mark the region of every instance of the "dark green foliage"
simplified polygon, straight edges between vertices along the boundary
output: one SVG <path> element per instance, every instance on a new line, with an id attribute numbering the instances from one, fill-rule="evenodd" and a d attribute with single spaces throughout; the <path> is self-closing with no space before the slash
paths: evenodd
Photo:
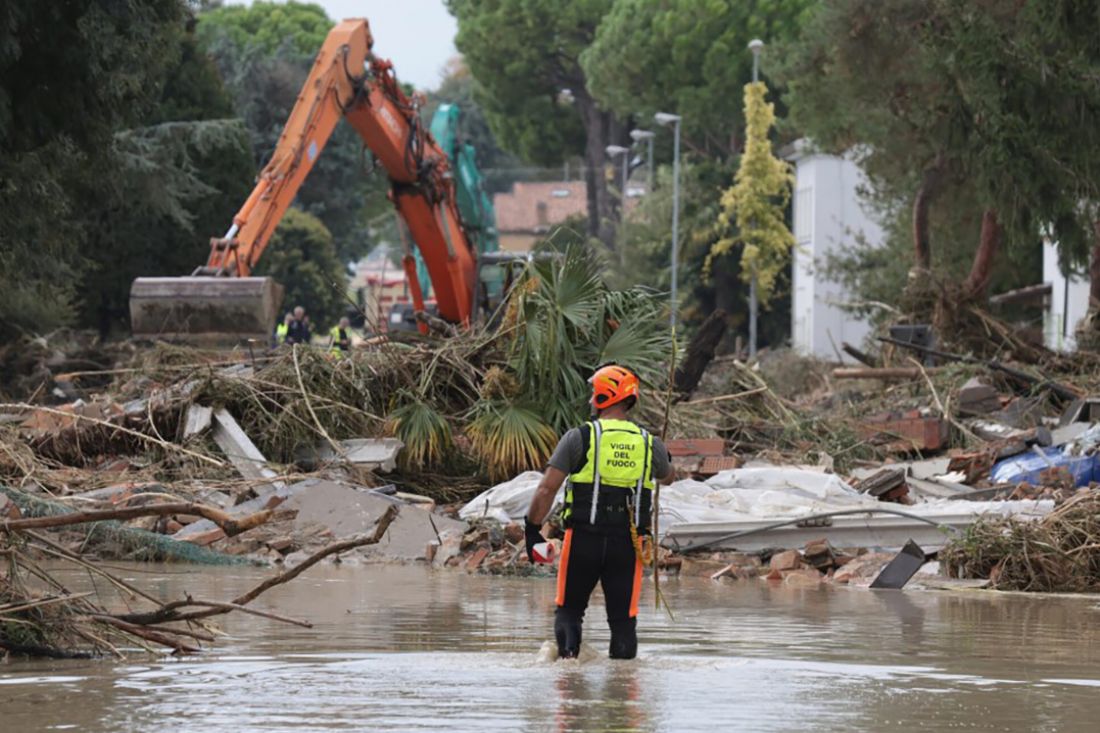
<path id="1" fill-rule="evenodd" d="M 611 0 L 533 0 L 449 0 L 448 7 L 460 23 L 456 44 L 477 81 L 478 99 L 482 104 L 491 127 L 503 146 L 527 160 L 543 165 L 556 165 L 567 157 L 582 154 L 584 149 L 584 125 L 579 108 L 559 101 L 562 90 L 570 89 L 574 95 L 586 94 L 586 80 L 577 59 L 593 38 L 599 22 L 612 5 Z"/>
<path id="2" fill-rule="evenodd" d="M 0 300 L 0 342 L 7 342 L 22 332 L 48 332 L 71 321 L 77 279 L 85 261 L 79 250 L 82 229 L 71 219 L 72 207 L 67 195 L 65 179 L 77 173 L 83 156 L 71 143 L 55 142 L 34 152 L 0 156 Z"/>
<path id="3" fill-rule="evenodd" d="M 254 274 L 273 277 L 286 287 L 284 302 L 288 310 L 299 305 L 303 306 L 310 317 L 314 335 L 326 335 L 328 330 L 345 312 L 344 292 L 347 274 L 337 255 L 331 234 L 317 218 L 305 212 L 292 208 L 287 212 L 272 238 L 271 243 Z"/>
<path id="4" fill-rule="evenodd" d="M 65 3 L 13 0 L 0 5 L 0 283 L 0 339 L 10 338 L 22 331 L 44 332 L 73 320 L 75 303 L 85 295 L 79 279 L 84 269 L 100 252 L 88 243 L 89 225 L 110 213 L 102 197 L 85 198 L 83 193 L 106 189 L 121 173 L 113 147 L 115 131 L 141 121 L 159 102 L 165 71 L 177 63 L 184 8 L 180 0 L 153 0 L 137 3 L 79 0 Z"/>
<path id="5" fill-rule="evenodd" d="M 954 0 L 900 0 L 886 4 L 872 0 L 827 0 L 817 5 L 799 40 L 771 58 L 782 59 L 781 76 L 789 81 L 789 99 L 795 124 L 828 151 L 855 149 L 876 190 L 894 211 L 912 200 L 923 179 L 932 174 L 930 227 L 934 265 L 938 248 L 975 252 L 982 211 L 994 210 L 1005 229 L 1005 250 L 1024 262 L 1045 228 L 1053 234 L 1067 263 L 1085 261 L 1100 193 L 1100 88 L 1094 72 L 1100 63 L 1100 7 L 1084 0 L 1029 0 L 1007 3 Z M 959 281 L 967 270 L 965 257 L 946 276 Z M 1017 270 L 1024 285 L 1035 281 L 1036 274 Z M 891 245 L 895 254 L 906 248 L 899 243 Z M 894 282 L 893 291 L 900 293 L 904 282 Z M 905 238 L 903 227 L 894 236 Z"/>
<path id="6" fill-rule="evenodd" d="M 795 35 L 810 0 L 674 0 L 659 3 L 648 0 L 618 0 L 600 25 L 595 39 L 580 59 L 597 100 L 624 116 L 633 115 L 647 128 L 655 111 L 683 114 L 685 136 L 689 149 L 718 156 L 734 155 L 740 147 L 744 122 L 740 89 L 752 79 L 752 56 L 746 44 L 756 37 L 773 44 Z"/>
<path id="7" fill-rule="evenodd" d="M 89 268 L 83 280 L 79 305 L 81 321 L 105 334 L 127 330 L 129 287 L 134 277 L 185 275 L 204 262 L 209 251 L 209 234 L 226 229 L 238 204 L 250 190 L 250 159 L 244 127 L 236 119 L 163 123 L 116 133 L 109 160 L 110 176 L 85 178 L 77 199 L 86 201 Z"/>
<path id="8" fill-rule="evenodd" d="M 7 154 L 33 151 L 63 138 L 88 151 L 104 141 L 118 125 L 134 120 L 151 100 L 149 81 L 172 60 L 177 29 L 183 13 L 181 0 L 145 0 L 141 2 L 116 2 L 112 0 L 69 0 L 65 2 L 43 2 L 39 0 L 6 0 L 0 7 L 0 150 Z"/>
<path id="9" fill-rule="evenodd" d="M 587 247 L 569 245 L 562 256 L 539 261 L 527 268 L 518 280 L 502 331 L 515 326 L 515 337 L 509 349 L 509 364 L 523 388 L 518 404 L 534 406 L 540 417 L 559 433 L 586 419 L 590 389 L 586 380 L 599 365 L 612 362 L 631 367 L 648 386 L 662 386 L 666 380 L 662 364 L 670 351 L 666 305 L 654 290 L 637 285 L 625 290 L 612 290 L 602 281 L 602 263 Z"/>
<path id="10" fill-rule="evenodd" d="M 203 13 L 199 31 L 200 41 L 208 45 L 219 35 L 225 34 L 238 48 L 255 47 L 270 55 L 288 45 L 295 53 L 310 57 L 314 56 L 334 24 L 320 5 L 293 1 L 286 2 L 265 2 L 261 0 L 247 5 L 227 5 Z"/>

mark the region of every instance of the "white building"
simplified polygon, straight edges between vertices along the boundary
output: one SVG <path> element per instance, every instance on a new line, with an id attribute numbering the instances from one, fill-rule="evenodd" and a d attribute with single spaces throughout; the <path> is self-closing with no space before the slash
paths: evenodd
<path id="1" fill-rule="evenodd" d="M 859 190 L 866 185 L 866 176 L 851 159 L 816 152 L 806 140 L 798 140 L 789 147 L 784 157 L 794 164 L 796 179 L 793 200 L 793 233 L 796 241 L 792 271 L 792 347 L 799 352 L 830 360 L 850 360 L 841 350 L 842 341 L 859 347 L 870 332 L 870 325 L 863 319 L 839 306 L 853 300 L 842 284 L 827 279 L 821 268 L 829 253 L 840 252 L 845 245 L 862 244 L 877 246 L 883 241 L 882 229 L 860 199 Z"/>
<path id="2" fill-rule="evenodd" d="M 1044 342 L 1048 348 L 1067 351 L 1076 349 L 1074 334 L 1077 324 L 1087 313 L 1089 302 L 1089 282 L 1087 272 L 1071 272 L 1068 277 L 1061 271 L 1056 245 L 1048 240 L 1044 239 L 1043 246 L 1043 282 L 1052 285 L 1043 325 Z"/>

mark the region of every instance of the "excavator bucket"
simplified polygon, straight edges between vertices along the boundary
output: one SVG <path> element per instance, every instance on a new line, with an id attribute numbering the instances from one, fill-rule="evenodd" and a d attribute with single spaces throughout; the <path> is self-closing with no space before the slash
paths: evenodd
<path id="1" fill-rule="evenodd" d="M 267 343 L 273 333 L 283 296 L 283 287 L 272 279 L 264 277 L 144 277 L 133 280 L 130 297 L 130 311 L 132 331 L 135 338 L 159 339 L 203 345 L 233 345 L 252 339 Z"/>

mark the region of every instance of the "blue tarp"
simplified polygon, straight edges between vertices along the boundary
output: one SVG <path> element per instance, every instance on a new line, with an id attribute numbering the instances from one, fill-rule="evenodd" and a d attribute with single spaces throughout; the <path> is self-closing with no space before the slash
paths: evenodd
<path id="1" fill-rule="evenodd" d="M 1084 455 L 1068 455 L 1064 452 L 1069 446 L 1037 449 L 1042 455 L 1035 451 L 1027 452 L 1001 460 L 994 465 L 991 471 L 991 480 L 995 483 L 1017 483 L 1024 482 L 1034 485 L 1041 485 L 1040 474 L 1052 467 L 1063 467 L 1074 477 L 1076 487 L 1086 486 L 1093 481 L 1100 481 L 1100 454 Z"/>

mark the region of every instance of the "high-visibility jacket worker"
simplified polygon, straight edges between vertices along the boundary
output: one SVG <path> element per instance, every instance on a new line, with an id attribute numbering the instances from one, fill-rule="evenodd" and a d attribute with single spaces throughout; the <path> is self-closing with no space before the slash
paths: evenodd
<path id="1" fill-rule="evenodd" d="M 330 349 L 333 354 L 340 356 L 351 350 L 351 339 L 350 322 L 347 317 L 340 318 L 339 325 L 333 326 L 330 330 Z"/>
<path id="2" fill-rule="evenodd" d="M 622 366 L 610 365 L 598 369 L 590 380 L 595 420 L 567 432 L 558 443 L 525 517 L 527 556 L 534 561 L 533 547 L 544 540 L 540 529 L 564 480 L 568 479 L 562 516 L 565 532 L 557 580 L 555 634 L 560 658 L 576 657 L 579 652 L 584 614 L 597 581 L 602 585 L 611 637 L 609 657 L 619 659 L 633 659 L 637 652 L 636 619 L 642 580 L 644 546 L 649 540 L 654 480 L 669 481 L 673 474 L 670 457 L 662 441 L 627 418 L 638 400 L 639 382 L 635 374 Z"/>
<path id="3" fill-rule="evenodd" d="M 274 342 L 273 346 L 276 347 L 286 342 L 289 334 L 290 326 L 294 319 L 293 314 L 288 312 L 285 316 L 283 321 L 276 326 Z"/>

